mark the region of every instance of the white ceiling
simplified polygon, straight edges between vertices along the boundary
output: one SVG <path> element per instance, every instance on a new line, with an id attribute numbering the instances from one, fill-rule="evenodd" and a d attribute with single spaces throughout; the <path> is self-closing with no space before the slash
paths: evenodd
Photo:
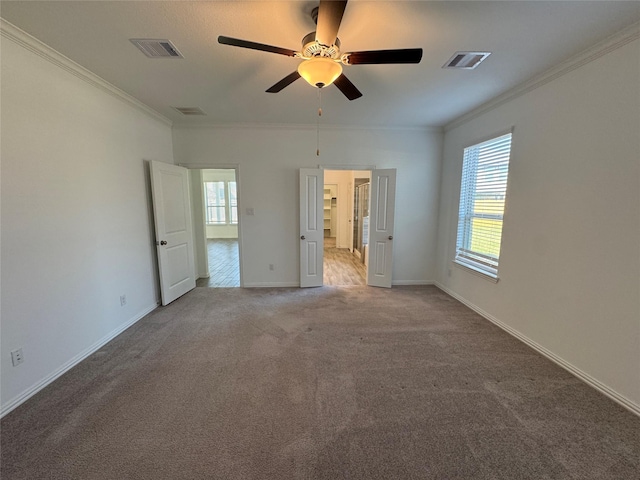
<path id="1" fill-rule="evenodd" d="M 301 79 L 277 94 L 264 93 L 266 89 L 296 69 L 300 59 L 217 44 L 217 36 L 222 35 L 299 50 L 302 37 L 315 29 L 309 13 L 318 1 L 223 1 L 203 2 L 181 1 L 1 1 L 0 16 L 172 120 L 176 124 L 315 124 L 318 101 L 316 91 Z M 322 91 L 323 123 L 338 125 L 402 127 L 442 126 L 487 101 L 640 20 L 640 1 L 467 1 L 349 1 L 339 33 L 343 51 L 423 47 L 424 55 L 419 65 L 358 65 L 345 67 L 344 72 L 363 94 L 362 98 L 350 102 L 333 86 Z M 128 40 L 132 38 L 169 38 L 186 58 L 182 59 L 148 59 Z M 458 50 L 491 51 L 492 55 L 475 70 L 445 70 L 440 67 Z M 171 107 L 201 107 L 208 115 L 204 117 L 185 117 Z"/>

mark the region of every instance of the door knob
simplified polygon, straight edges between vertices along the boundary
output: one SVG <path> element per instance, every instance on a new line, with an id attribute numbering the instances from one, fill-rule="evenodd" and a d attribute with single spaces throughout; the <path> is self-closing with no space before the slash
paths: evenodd
<path id="1" fill-rule="evenodd" d="M 301 240 L 305 240 L 307 238 L 303 235 L 299 238 L 301 238 Z"/>
<path id="2" fill-rule="evenodd" d="M 161 242 L 160 240 L 160 245 L 167 245 L 167 241 L 162 240 Z"/>
<path id="3" fill-rule="evenodd" d="M 390 240 L 394 239 L 392 238 L 394 237 L 390 235 L 388 238 Z"/>

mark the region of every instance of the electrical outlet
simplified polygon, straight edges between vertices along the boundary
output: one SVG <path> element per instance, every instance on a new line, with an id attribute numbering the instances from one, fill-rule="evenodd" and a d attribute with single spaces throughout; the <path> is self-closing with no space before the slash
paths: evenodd
<path id="1" fill-rule="evenodd" d="M 274 264 L 269 264 L 269 269 L 270 271 L 274 271 Z"/>
<path id="2" fill-rule="evenodd" d="M 127 303 L 126 295 L 121 295 L 120 298 L 120 302 L 121 306 L 125 306 Z"/>
<path id="3" fill-rule="evenodd" d="M 13 366 L 16 366 L 24 362 L 24 358 L 22 350 L 22 348 L 20 348 L 13 351 L 11 351 L 11 355 L 12 361 Z"/>

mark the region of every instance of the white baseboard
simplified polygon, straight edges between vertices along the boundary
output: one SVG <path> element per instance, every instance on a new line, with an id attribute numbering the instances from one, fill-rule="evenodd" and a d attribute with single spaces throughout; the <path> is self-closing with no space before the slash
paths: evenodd
<path id="1" fill-rule="evenodd" d="M 523 334 L 504 323 L 438 282 L 434 282 L 436 286 L 443 291 L 473 310 L 480 315 L 511 335 L 529 346 L 539 353 L 555 363 L 589 385 L 613 400 L 636 415 L 640 416 L 640 405 L 627 398 L 573 365 Z"/>
<path id="2" fill-rule="evenodd" d="M 255 282 L 253 283 L 246 283 L 242 286 L 245 288 L 268 288 L 275 287 L 273 288 L 286 287 L 300 287 L 299 283 L 287 282 Z"/>
<path id="3" fill-rule="evenodd" d="M 249 288 L 266 288 L 275 287 L 273 288 L 282 287 L 300 287 L 299 283 L 283 282 L 255 282 L 253 283 L 245 283 L 242 287 Z M 392 285 L 397 286 L 420 285 L 435 285 L 435 281 L 423 280 L 400 280 L 396 281 L 392 281 Z M 324 285 L 327 286 L 332 286 L 330 285 Z"/>
<path id="4" fill-rule="evenodd" d="M 159 306 L 155 304 L 148 307 L 134 317 L 105 336 L 78 354 L 51 373 L 0 407 L 0 418 L 7 414 L 51 383 L 86 358 L 98 350 L 114 338 L 137 322 Z"/>

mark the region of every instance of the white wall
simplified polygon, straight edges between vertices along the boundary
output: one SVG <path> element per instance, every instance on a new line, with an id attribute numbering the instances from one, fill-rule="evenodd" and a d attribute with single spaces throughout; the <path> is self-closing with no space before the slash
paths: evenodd
<path id="1" fill-rule="evenodd" d="M 2 182 L 1 187 L 2 216 L 1 273 L 2 298 L 1 381 L 1 403 L 3 413 L 100 344 L 155 307 L 159 298 L 149 184 L 148 160 L 173 162 L 170 126 L 101 90 L 3 36 L 1 47 Z M 10 351 L 22 347 L 25 362 L 14 368 L 11 363 Z M 119 304 L 123 293 L 128 301 L 124 307 Z"/>
<path id="2" fill-rule="evenodd" d="M 253 127 L 241 128 L 201 128 L 175 127 L 173 131 L 175 159 L 177 163 L 201 167 L 234 164 L 239 164 L 239 190 L 242 231 L 243 278 L 245 286 L 299 286 L 299 168 L 308 167 L 344 165 L 357 169 L 374 165 L 379 168 L 398 168 L 393 279 L 395 283 L 425 283 L 434 281 L 438 193 L 442 134 L 436 131 L 416 130 L 370 130 L 326 128 L 321 129 L 321 156 L 316 156 L 316 128 Z M 255 216 L 246 216 L 245 208 L 254 208 Z M 274 271 L 269 271 L 268 264 L 274 264 Z"/>
<path id="3" fill-rule="evenodd" d="M 206 235 L 207 239 L 233 239 L 238 238 L 238 229 L 237 225 L 206 225 Z"/>
<path id="4" fill-rule="evenodd" d="M 438 249 L 438 281 L 445 288 L 540 346 L 585 378 L 601 385 L 605 391 L 640 412 L 640 171 L 640 41 L 637 40 L 445 133 Z M 512 126 L 514 131 L 498 284 L 492 283 L 453 265 L 463 147 Z"/>

